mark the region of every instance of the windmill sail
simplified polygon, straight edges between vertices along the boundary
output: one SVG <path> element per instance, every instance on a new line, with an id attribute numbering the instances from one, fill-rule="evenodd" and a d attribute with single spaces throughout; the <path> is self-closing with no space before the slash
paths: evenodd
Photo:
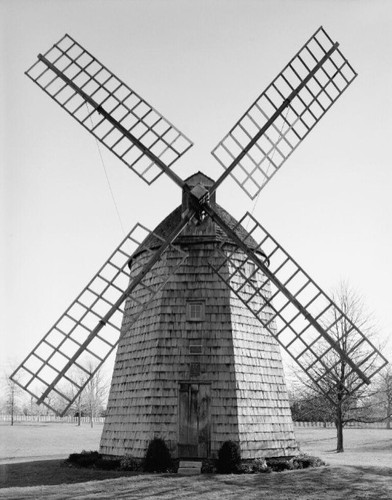
<path id="1" fill-rule="evenodd" d="M 214 270 L 241 301 L 256 317 L 318 387 L 325 394 L 331 397 L 331 379 L 337 384 L 343 384 L 348 392 L 353 393 L 366 383 L 386 365 L 387 361 L 369 340 L 333 302 L 297 263 L 248 212 L 237 224 L 248 227 L 246 241 L 256 242 L 257 246 L 251 250 L 251 255 L 254 251 L 259 262 L 263 265 L 258 267 L 253 259 L 238 252 L 238 249 L 223 241 L 216 251 L 221 258 L 219 265 L 212 266 Z M 341 373 L 337 373 L 342 360 L 347 364 L 343 378 Z M 340 350 L 343 344 L 349 345 L 346 350 Z M 346 342 L 348 338 L 353 339 L 350 343 Z M 344 323 L 344 329 L 339 328 Z"/>
<path id="2" fill-rule="evenodd" d="M 130 232 L 76 299 L 10 377 L 14 381 L 35 398 L 57 413 L 64 414 L 118 344 L 124 308 L 125 299 L 133 300 L 133 316 L 126 319 L 131 323 L 137 319 L 186 259 L 187 254 L 170 243 L 175 239 L 165 240 L 158 235 L 147 230 L 144 226 L 137 224 Z M 168 273 L 161 273 L 161 262 L 170 246 L 178 258 L 171 260 Z M 143 264 L 129 269 L 132 257 L 136 254 L 144 254 Z M 94 371 L 85 366 L 84 359 L 87 354 L 93 362 Z M 181 228 L 176 228 L 177 233 L 183 229 L 184 221 Z M 135 298 L 142 297 L 142 301 Z"/>
<path id="3" fill-rule="evenodd" d="M 164 167 L 168 168 L 192 146 L 192 142 L 149 104 L 117 77 L 73 39 L 66 35 L 43 55 L 38 55 L 38 61 L 27 70 L 26 74 L 43 90 L 84 127 L 149 185 L 163 173 Z"/>
<path id="4" fill-rule="evenodd" d="M 321 118 L 353 81 L 357 75 L 338 48 L 338 44 L 334 43 L 321 26 L 257 99 L 212 152 L 225 171 L 215 184 L 213 191 L 229 173 L 250 198 L 254 199 L 318 122 Z"/>

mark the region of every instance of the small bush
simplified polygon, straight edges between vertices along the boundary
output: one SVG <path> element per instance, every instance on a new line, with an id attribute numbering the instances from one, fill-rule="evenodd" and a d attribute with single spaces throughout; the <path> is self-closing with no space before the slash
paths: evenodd
<path id="1" fill-rule="evenodd" d="M 83 467 L 87 468 L 92 467 L 105 470 L 114 470 L 119 469 L 120 465 L 120 460 L 103 458 L 99 452 L 95 451 L 83 451 L 80 453 L 76 453 L 70 454 L 67 460 L 68 463 L 79 467 Z"/>
<path id="2" fill-rule="evenodd" d="M 264 458 L 257 458 L 259 459 L 255 459 L 252 464 L 254 474 L 255 473 L 262 473 L 271 472 L 271 470 L 266 461 Z"/>
<path id="3" fill-rule="evenodd" d="M 290 459 L 286 457 L 283 457 L 279 458 L 273 458 L 267 459 L 267 463 L 270 468 L 273 472 L 281 472 L 287 470 L 292 470 L 292 465 Z"/>
<path id="4" fill-rule="evenodd" d="M 82 467 L 90 467 L 94 466 L 101 456 L 97 451 L 86 451 L 84 450 L 80 453 L 74 453 L 69 455 L 68 460 L 69 463 Z"/>
<path id="5" fill-rule="evenodd" d="M 292 470 L 305 469 L 311 467 L 318 467 L 326 465 L 320 458 L 306 455 L 298 455 L 289 459 L 285 457 L 267 459 L 269 467 L 275 472 L 280 472 L 286 470 Z"/>
<path id="6" fill-rule="evenodd" d="M 218 453 L 217 467 L 217 471 L 224 474 L 231 473 L 238 473 L 241 461 L 240 450 L 238 444 L 232 441 L 225 441 L 222 445 Z"/>
<path id="7" fill-rule="evenodd" d="M 168 448 L 166 444 L 163 439 L 159 438 L 155 438 L 149 443 L 144 462 L 144 470 L 147 472 L 164 472 L 171 471 L 172 467 L 172 461 L 170 453 Z"/>
<path id="8" fill-rule="evenodd" d="M 141 461 L 137 459 L 130 455 L 126 455 L 121 459 L 120 464 L 120 469 L 126 471 L 137 471 L 141 470 L 142 466 Z"/>
<path id="9" fill-rule="evenodd" d="M 306 455 L 299 455 L 290 460 L 290 461 L 292 465 L 292 470 L 318 467 L 326 465 L 324 461 L 317 457 L 310 456 Z"/>
<path id="10" fill-rule="evenodd" d="M 235 473 L 242 474 L 249 474 L 262 473 L 271 472 L 271 470 L 268 466 L 264 458 L 259 458 L 255 459 L 243 461 L 236 467 Z"/>
<path id="11" fill-rule="evenodd" d="M 278 457 L 249 459 L 237 461 L 238 457 L 235 450 L 236 444 L 231 442 L 227 442 L 222 445 L 218 460 L 212 459 L 203 459 L 201 473 L 217 473 L 252 474 L 276 472 L 280 472 L 288 470 L 293 470 L 304 469 L 310 467 L 317 467 L 324 466 L 325 462 L 318 458 L 306 455 L 299 455 L 291 458 L 287 457 Z M 228 459 L 224 463 L 221 455 L 231 456 L 231 466 L 227 465 Z M 231 443 L 229 446 L 227 443 Z"/>
<path id="12" fill-rule="evenodd" d="M 244 462 L 237 465 L 234 471 L 236 474 L 253 474 L 254 472 L 253 466 L 252 463 L 248 462 Z"/>

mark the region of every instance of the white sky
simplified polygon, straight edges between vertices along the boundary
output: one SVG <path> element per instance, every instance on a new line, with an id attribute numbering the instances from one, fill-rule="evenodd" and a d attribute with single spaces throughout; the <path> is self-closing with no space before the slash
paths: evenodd
<path id="1" fill-rule="evenodd" d="M 214 178 L 221 172 L 210 151 L 317 28 L 322 24 L 360 75 L 326 115 L 262 193 L 253 213 L 326 292 L 344 278 L 361 294 L 379 321 L 381 338 L 387 340 L 392 333 L 391 307 L 392 177 L 389 155 L 392 127 L 392 1 L 299 0 L 295 1 L 144 0 L 76 0 L 28 1 L 0 0 L 2 70 L 0 78 L 1 114 L 1 324 L 0 365 L 23 359 L 90 279 L 123 237 L 94 138 L 23 74 L 36 59 L 67 32 L 163 114 L 196 144 L 177 164 L 176 171 L 184 178 L 200 169 Z M 163 176 L 150 188 L 102 146 L 103 157 L 126 232 L 138 221 L 152 228 L 181 202 L 179 188 Z M 238 219 L 254 205 L 230 178 L 217 192 L 219 202 Z M 392 361 L 390 341 L 387 357 Z"/>

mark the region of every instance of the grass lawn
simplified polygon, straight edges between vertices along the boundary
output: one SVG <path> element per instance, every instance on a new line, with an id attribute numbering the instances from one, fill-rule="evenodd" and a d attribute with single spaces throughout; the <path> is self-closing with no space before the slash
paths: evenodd
<path id="1" fill-rule="evenodd" d="M 317 469 L 267 474 L 247 475 L 202 475 L 198 476 L 160 475 L 138 475 L 109 479 L 106 472 L 100 472 L 101 480 L 95 480 L 84 471 L 83 480 L 79 474 L 78 484 L 70 483 L 53 486 L 20 487 L 0 489 L 0 499 L 12 500 L 47 499 L 56 500 L 79 499 L 153 499 L 166 500 L 170 499 L 245 500 L 261 499 L 286 500 L 298 499 L 305 500 L 324 500 L 328 499 L 339 500 L 390 500 L 392 496 L 392 474 L 389 468 L 324 467 Z M 53 475 L 57 474 L 59 466 L 54 464 L 49 469 Z M 49 466 L 44 462 L 34 462 L 38 464 Z"/>
<path id="2" fill-rule="evenodd" d="M 82 424 L 79 428 L 76 424 L 64 423 L 47 423 L 25 422 L 17 422 L 14 426 L 4 423 L 0 423 L 0 464 L 24 461 L 53 459 L 60 458 L 66 458 L 70 453 L 77 452 L 84 450 L 97 450 L 99 446 L 99 442 L 102 431 L 103 424 L 97 424 L 92 428 L 87 424 Z"/>
<path id="3" fill-rule="evenodd" d="M 346 429 L 344 432 L 344 443 L 345 453 L 336 453 L 336 429 L 308 428 L 296 428 L 295 431 L 301 450 L 311 455 L 318 456 L 331 465 L 376 466 L 391 468 L 392 474 L 392 430 L 380 429 Z"/>
<path id="4" fill-rule="evenodd" d="M 295 499 L 310 500 L 339 499 L 352 500 L 373 499 L 377 500 L 392 499 L 392 431 L 349 429 L 345 431 L 345 454 L 335 454 L 335 433 L 333 429 L 299 428 L 296 432 L 302 451 L 319 456 L 332 465 L 317 469 L 289 472 L 253 475 L 206 475 L 187 477 L 174 474 L 166 475 L 153 475 L 71 468 L 64 465 L 62 458 L 73 452 L 77 452 L 83 449 L 98 449 L 102 426 L 98 425 L 92 429 L 86 425 L 78 427 L 72 424 L 18 424 L 13 427 L 0 425 L 0 499 L 90 499 L 146 499 L 150 498 L 169 499 L 204 499 L 219 500 L 232 499 L 251 500 L 271 497 L 275 500 L 290 500 Z"/>

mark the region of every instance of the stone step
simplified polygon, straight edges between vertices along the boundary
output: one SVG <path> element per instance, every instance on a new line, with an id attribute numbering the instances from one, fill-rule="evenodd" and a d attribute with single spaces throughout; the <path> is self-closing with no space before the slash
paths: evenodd
<path id="1" fill-rule="evenodd" d="M 201 469 L 202 463 L 201 461 L 191 461 L 181 460 L 179 466 L 178 472 L 179 474 L 188 475 L 197 475 L 201 473 Z"/>
<path id="2" fill-rule="evenodd" d="M 185 475 L 200 475 L 201 473 L 201 469 L 191 468 L 187 468 L 183 467 L 178 469 L 178 474 Z"/>
<path id="3" fill-rule="evenodd" d="M 199 461 L 181 460 L 179 465 L 180 467 L 197 468 L 201 468 L 202 463 L 203 462 Z"/>

